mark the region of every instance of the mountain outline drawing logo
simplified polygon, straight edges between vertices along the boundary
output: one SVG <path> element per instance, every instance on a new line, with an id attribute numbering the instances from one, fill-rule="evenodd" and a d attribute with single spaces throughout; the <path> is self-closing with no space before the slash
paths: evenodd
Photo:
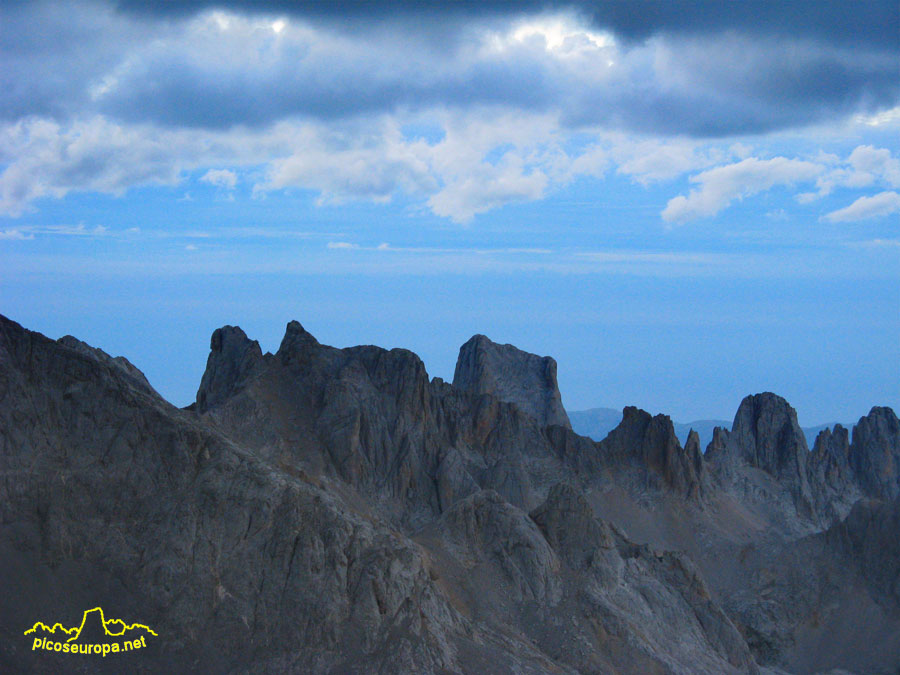
<path id="1" fill-rule="evenodd" d="M 58 621 L 51 626 L 41 621 L 35 622 L 33 626 L 24 632 L 25 636 L 35 635 L 32 647 L 33 651 L 39 649 L 63 653 L 98 654 L 105 656 L 109 654 L 145 648 L 147 644 L 146 640 L 148 636 L 158 637 L 157 633 L 146 624 L 135 622 L 130 624 L 119 618 L 106 619 L 103 608 L 99 606 L 84 611 L 79 625 L 68 628 Z M 66 636 L 63 641 L 54 640 L 60 633 Z"/>

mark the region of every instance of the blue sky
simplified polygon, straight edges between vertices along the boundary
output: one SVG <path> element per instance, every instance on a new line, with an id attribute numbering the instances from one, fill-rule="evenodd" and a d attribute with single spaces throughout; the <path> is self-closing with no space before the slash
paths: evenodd
<path id="1" fill-rule="evenodd" d="M 557 359 L 564 403 L 569 409 L 632 404 L 682 420 L 731 417 L 743 395 L 771 389 L 796 406 L 802 424 L 855 420 L 875 405 L 900 406 L 900 8 L 895 3 L 526 2 L 392 3 L 221 2 L 119 3 L 87 1 L 6 3 L 0 15 L 0 312 L 54 338 L 70 333 L 138 365 L 162 394 L 180 406 L 192 401 L 204 367 L 210 332 L 222 324 L 237 324 L 274 352 L 288 320 L 297 319 L 324 343 L 404 346 L 421 355 L 430 374 L 451 379 L 458 347 L 475 332 Z"/>

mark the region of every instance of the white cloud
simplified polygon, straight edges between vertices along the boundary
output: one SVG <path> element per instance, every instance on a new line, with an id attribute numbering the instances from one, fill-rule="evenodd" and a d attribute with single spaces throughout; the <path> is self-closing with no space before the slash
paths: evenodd
<path id="1" fill-rule="evenodd" d="M 877 181 L 881 181 L 893 187 L 900 187 L 900 159 L 893 158 L 889 149 L 877 149 L 872 146 L 859 146 L 849 155 L 848 162 L 856 174 L 851 177 L 851 182 L 846 185 L 850 187 L 858 187 L 870 185 Z"/>
<path id="2" fill-rule="evenodd" d="M 900 248 L 900 239 L 874 239 L 872 240 L 857 242 L 850 242 L 845 245 L 852 248 L 886 249 Z"/>
<path id="3" fill-rule="evenodd" d="M 433 213 L 460 223 L 507 204 L 541 199 L 580 176 L 602 178 L 611 167 L 645 186 L 724 162 L 749 152 L 747 145 L 702 143 L 688 139 L 636 138 L 600 130 L 567 132 L 555 113 L 528 114 L 492 107 L 468 110 L 430 110 L 369 120 L 355 119 L 325 123 L 293 120 L 255 129 L 203 130 L 186 131 L 119 123 L 99 117 L 62 124 L 38 117 L 0 127 L 0 156 L 7 160 L 0 176 L 0 213 L 18 217 L 38 198 L 61 198 L 73 190 L 121 195 L 129 188 L 149 184 L 178 185 L 189 172 L 200 170 L 202 181 L 232 191 L 240 175 L 255 176 L 254 195 L 294 188 L 319 192 L 318 204 L 335 204 L 350 200 L 387 202 L 400 193 L 428 207 Z M 886 149 L 862 144 L 845 158 L 822 153 L 811 159 L 777 157 L 770 159 L 749 158 L 708 169 L 690 179 L 696 185 L 689 193 L 672 198 L 662 213 L 664 221 L 678 223 L 718 213 L 735 200 L 779 186 L 816 180 L 819 191 L 900 185 L 900 161 Z M 403 130 L 424 120 L 440 132 L 429 141 Z M 814 200 L 820 193 L 812 192 L 797 196 L 801 202 Z"/>
<path id="4" fill-rule="evenodd" d="M 340 241 L 342 242 L 327 242 L 327 249 L 356 249 L 360 247 L 356 244 Z"/>
<path id="5" fill-rule="evenodd" d="M 504 166 L 493 169 L 482 165 L 474 175 L 458 178 L 428 200 L 428 204 L 437 215 L 448 217 L 456 222 L 463 223 L 469 222 L 476 215 L 513 202 L 536 200 L 544 196 L 548 185 L 548 177 L 538 170 L 524 173 L 521 161 L 511 161 Z"/>
<path id="6" fill-rule="evenodd" d="M 684 138 L 668 139 L 649 139 L 635 140 L 618 134 L 613 140 L 612 155 L 618 163 L 617 172 L 631 176 L 643 185 L 675 178 L 687 172 L 705 168 L 727 160 L 737 152 L 746 149 L 736 143 L 729 152 L 713 147 L 705 147 L 699 142 Z"/>
<path id="7" fill-rule="evenodd" d="M 857 189 L 880 185 L 887 187 L 900 187 L 900 159 L 893 157 L 890 150 L 869 145 L 861 145 L 854 149 L 846 159 L 842 161 L 837 156 L 820 153 L 819 160 L 833 167 L 816 180 L 817 191 L 799 194 L 796 199 L 801 203 L 808 203 L 830 194 L 837 188 L 846 188 Z"/>
<path id="8" fill-rule="evenodd" d="M 847 207 L 829 213 L 823 218 L 831 222 L 849 222 L 883 217 L 900 212 L 900 194 L 894 191 L 885 191 L 870 197 L 860 197 Z"/>
<path id="9" fill-rule="evenodd" d="M 254 187 L 257 192 L 294 187 L 319 190 L 321 203 L 337 203 L 349 199 L 369 199 L 382 202 L 389 201 L 394 193 L 401 189 L 412 193 L 435 190 L 436 184 L 427 160 L 428 146 L 422 139 L 410 142 L 404 140 L 397 123 L 386 120 L 378 127 L 367 131 L 354 129 L 340 130 L 317 125 L 307 125 L 298 130 L 290 140 L 290 155 L 271 162 L 266 181 Z"/>
<path id="10" fill-rule="evenodd" d="M 202 176 L 201 180 L 212 185 L 230 190 L 235 189 L 237 182 L 237 176 L 235 172 L 225 169 L 211 169 Z"/>
<path id="11" fill-rule="evenodd" d="M 670 200 L 661 214 L 666 222 L 681 223 L 703 217 L 716 215 L 734 201 L 772 188 L 777 185 L 789 185 L 813 179 L 823 171 L 823 166 L 807 161 L 777 157 L 769 160 L 749 158 L 736 163 L 715 168 L 691 177 L 691 182 L 698 183 L 700 188 L 692 191 L 686 196 L 680 195 Z"/>
<path id="12" fill-rule="evenodd" d="M 891 125 L 900 125 L 900 105 L 890 109 L 881 111 L 873 115 L 858 114 L 854 118 L 855 123 L 871 127 L 883 127 Z"/>
<path id="13" fill-rule="evenodd" d="M 41 235 L 58 236 L 93 237 L 101 237 L 120 236 L 123 231 L 113 231 L 102 225 L 89 227 L 81 223 L 77 225 L 51 225 L 29 226 L 6 230 L 7 238 L 14 239 L 33 239 L 35 234 Z M 123 233 L 130 234 L 139 230 L 136 228 L 130 228 Z M 1 232 L 0 238 L 3 238 Z"/>
<path id="14" fill-rule="evenodd" d="M 62 198 L 72 190 L 103 192 L 119 195 L 132 186 L 151 184 L 175 184 L 179 178 L 179 168 L 172 155 L 173 147 L 145 129 L 120 126 L 100 117 L 63 127 L 56 122 L 40 119 L 30 119 L 5 127 L 0 134 L 0 155 L 14 158 L 0 174 L 0 213 L 18 216 L 26 210 L 32 201 L 44 197 Z"/>
<path id="15" fill-rule="evenodd" d="M 8 229 L 6 230 L 0 231 L 0 240 L 30 240 L 35 238 L 33 234 L 24 232 L 19 229 Z"/>

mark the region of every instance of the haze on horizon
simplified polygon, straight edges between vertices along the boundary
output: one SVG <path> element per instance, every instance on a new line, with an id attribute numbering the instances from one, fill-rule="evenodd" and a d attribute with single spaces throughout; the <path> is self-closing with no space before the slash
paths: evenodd
<path id="1" fill-rule="evenodd" d="M 591 2 L 337 2 L 147 2 L 88 0 L 3 3 L 0 19 L 0 313 L 54 338 L 69 334 L 131 360 L 169 401 L 186 406 L 200 382 L 213 329 L 238 324 L 267 351 L 276 350 L 287 320 L 297 319 L 324 344 L 406 347 L 421 355 L 430 374 L 451 380 L 458 347 L 474 333 L 557 359 L 564 405 L 570 410 L 634 405 L 684 421 L 731 417 L 745 394 L 773 390 L 796 407 L 803 425 L 856 420 L 876 404 L 900 409 L 900 10 L 896 0 L 865 2 Z"/>

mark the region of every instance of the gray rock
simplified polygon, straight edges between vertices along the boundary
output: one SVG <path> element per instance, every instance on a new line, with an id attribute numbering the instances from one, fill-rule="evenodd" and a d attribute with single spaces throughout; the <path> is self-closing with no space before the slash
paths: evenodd
<path id="1" fill-rule="evenodd" d="M 808 481 L 813 491 L 817 512 L 823 517 L 825 524 L 831 524 L 846 517 L 854 503 L 862 497 L 854 471 L 850 464 L 850 447 L 848 431 L 839 424 L 832 429 L 827 428 L 822 430 L 817 437 L 807 465 L 808 471 Z"/>
<path id="2" fill-rule="evenodd" d="M 472 564 L 487 561 L 499 567 L 506 587 L 515 601 L 535 600 L 552 607 L 560 600 L 559 560 L 535 524 L 524 512 L 509 504 L 496 492 L 487 490 L 478 492 L 456 503 L 441 519 L 441 529 L 445 537 L 459 552 L 460 557 Z"/>
<path id="3" fill-rule="evenodd" d="M 114 369 L 132 384 L 144 389 L 159 398 L 159 395 L 149 382 L 143 373 L 126 358 L 122 356 L 112 357 L 101 349 L 94 347 L 70 335 L 57 339 L 57 343 L 98 361 Z"/>
<path id="4" fill-rule="evenodd" d="M 244 332 L 239 327 L 225 326 L 213 332 L 210 343 L 210 353 L 196 398 L 196 407 L 199 412 L 205 412 L 230 396 L 239 389 L 263 367 L 264 359 L 258 342 L 249 340 Z"/>
<path id="5" fill-rule="evenodd" d="M 858 424 L 851 445 L 841 428 L 828 432 L 806 458 L 790 405 L 769 394 L 742 403 L 732 433 L 716 428 L 704 458 L 696 432 L 681 447 L 670 419 L 627 408 L 618 427 L 600 444 L 540 418 L 559 391 L 540 357 L 488 346 L 480 358 L 485 368 L 472 382 L 496 373 L 503 385 L 488 392 L 431 380 L 415 353 L 366 346 L 338 350 L 322 344 L 292 321 L 276 355 L 267 355 L 237 327 L 214 332 L 207 366 L 193 410 L 178 410 L 161 399 L 133 366 L 68 337 L 56 343 L 0 317 L 0 572 L 8 593 L 0 608 L 0 671 L 63 670 L 61 656 L 32 654 L 20 641 L 23 617 L 79 616 L 86 608 L 105 603 L 160 629 L 166 643 L 140 662 L 147 671 L 512 673 L 637 672 L 706 673 L 756 672 L 758 660 L 770 671 L 811 672 L 840 668 L 858 672 L 888 672 L 900 664 L 900 603 L 898 599 L 897 502 L 861 502 L 849 511 L 855 493 L 885 495 L 896 489 L 896 416 L 878 408 Z M 807 489 L 812 501 L 813 518 L 800 507 Z M 99 671 L 116 672 L 122 664 L 100 662 Z M 531 394 L 518 403 L 503 391 Z M 847 509 L 849 517 L 822 530 Z"/>
<path id="6" fill-rule="evenodd" d="M 867 416 L 862 417 L 854 428 L 852 443 L 849 450 L 849 462 L 856 476 L 859 485 L 864 494 L 872 498 L 887 500 L 895 499 L 900 493 L 900 422 L 893 410 L 887 407 L 874 407 Z"/>
<path id="7" fill-rule="evenodd" d="M 476 394 L 489 394 L 501 400 L 513 403 L 526 413 L 534 417 L 542 426 L 555 425 L 571 428 L 568 416 L 562 405 L 557 379 L 557 364 L 552 357 L 542 357 L 520 350 L 509 344 L 496 344 L 483 335 L 475 335 L 461 347 L 454 374 L 453 385 L 461 390 Z"/>
<path id="8" fill-rule="evenodd" d="M 745 397 L 739 407 L 730 433 L 726 436 L 720 433 L 715 435 L 707 454 L 718 474 L 728 482 L 738 482 L 744 493 L 765 501 L 784 489 L 788 493 L 799 517 L 810 520 L 815 518 L 813 498 L 807 476 L 807 457 L 809 453 L 803 432 L 798 425 L 796 411 L 782 398 L 770 392 Z M 743 471 L 742 467 L 756 469 L 766 475 L 759 476 Z"/>
<path id="9" fill-rule="evenodd" d="M 69 670 L 72 659 L 28 650 L 21 632 L 41 616 L 71 621 L 93 605 L 122 608 L 157 630 L 164 647 L 149 649 L 133 668 L 154 671 L 222 670 L 333 672 L 363 666 L 368 671 L 401 667 L 421 672 L 456 672 L 454 640 L 468 639 L 465 624 L 434 584 L 422 549 L 372 516 L 347 508 L 333 487 L 299 473 L 280 470 L 200 423 L 192 413 L 177 410 L 94 357 L 66 348 L 0 317 L 0 502 L 4 504 L 0 529 L 0 572 L 8 588 L 0 607 L 0 631 L 4 636 L 0 665 L 5 672 Z M 94 672 L 121 672 L 122 663 L 106 663 L 92 662 Z"/>
<path id="10" fill-rule="evenodd" d="M 686 450 L 682 448 L 675 434 L 671 420 L 668 416 L 660 415 L 653 417 L 648 413 L 634 407 L 625 407 L 622 422 L 599 445 L 602 454 L 618 462 L 627 463 L 645 473 L 647 481 L 653 485 L 664 485 L 682 496 L 696 500 L 702 496 L 706 482 L 704 465 L 695 433 Z"/>

